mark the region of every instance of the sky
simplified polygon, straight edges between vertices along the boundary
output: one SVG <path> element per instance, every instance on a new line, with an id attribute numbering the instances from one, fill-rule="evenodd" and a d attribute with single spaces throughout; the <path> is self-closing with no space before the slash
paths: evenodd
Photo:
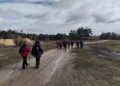
<path id="1" fill-rule="evenodd" d="M 71 29 L 72 30 L 75 30 L 80 27 L 88 27 L 92 29 L 93 33 L 93 34 L 97 35 L 103 32 L 115 32 L 119 34 L 120 34 L 120 0 L 0 0 L 0 30 L 6 30 L 11 29 L 19 31 L 22 30 L 27 33 L 47 34 L 65 33 L 69 33 Z"/>

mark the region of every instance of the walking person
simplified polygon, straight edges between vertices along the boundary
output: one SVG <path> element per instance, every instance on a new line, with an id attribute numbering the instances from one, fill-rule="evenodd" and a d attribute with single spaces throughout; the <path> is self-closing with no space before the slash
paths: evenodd
<path id="1" fill-rule="evenodd" d="M 63 43 L 63 47 L 65 50 L 66 53 L 67 49 L 67 41 L 64 40 Z"/>
<path id="2" fill-rule="evenodd" d="M 59 41 L 58 46 L 59 44 L 59 48 L 61 51 L 62 48 L 62 44 L 63 46 L 62 41 Z"/>
<path id="3" fill-rule="evenodd" d="M 71 44 L 71 48 L 73 48 L 74 45 L 74 41 L 70 41 L 72 42 L 69 44 Z"/>
<path id="4" fill-rule="evenodd" d="M 76 47 L 79 48 L 79 41 L 76 42 Z"/>
<path id="5" fill-rule="evenodd" d="M 67 42 L 68 48 L 70 48 L 70 41 Z"/>
<path id="6" fill-rule="evenodd" d="M 23 45 L 20 47 L 19 52 L 23 59 L 22 69 L 23 69 L 27 68 L 25 67 L 28 66 L 27 58 L 29 53 L 30 53 L 31 50 L 30 49 L 28 46 L 27 42 L 25 41 Z"/>
<path id="7" fill-rule="evenodd" d="M 81 38 L 80 43 L 80 48 L 83 49 L 84 43 L 83 45 L 83 40 Z"/>
<path id="8" fill-rule="evenodd" d="M 36 59 L 36 68 L 39 68 L 41 55 L 43 54 L 43 51 L 40 44 L 40 41 L 37 40 L 34 45 L 32 49 L 32 54 Z"/>

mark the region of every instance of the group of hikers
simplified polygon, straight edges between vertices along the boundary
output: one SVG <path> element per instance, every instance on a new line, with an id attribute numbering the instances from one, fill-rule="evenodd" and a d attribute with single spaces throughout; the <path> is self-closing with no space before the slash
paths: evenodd
<path id="1" fill-rule="evenodd" d="M 23 69 L 27 68 L 25 67 L 28 66 L 27 58 L 29 53 L 31 52 L 32 56 L 34 56 L 36 59 L 36 68 L 39 68 L 40 62 L 40 58 L 43 53 L 43 51 L 40 44 L 40 41 L 37 40 L 34 45 L 33 44 L 32 51 L 29 47 L 27 41 L 25 41 L 21 47 L 20 46 L 19 52 L 23 59 L 22 69 Z"/>
<path id="2" fill-rule="evenodd" d="M 25 69 L 28 65 L 27 58 L 30 52 L 31 52 L 32 56 L 34 56 L 36 59 L 36 69 L 38 69 L 39 68 L 41 55 L 43 54 L 43 51 L 41 47 L 40 42 L 38 39 L 34 44 L 32 48 L 32 51 L 29 47 L 27 41 L 25 41 L 21 47 L 20 46 L 19 52 L 23 59 L 22 69 Z M 75 41 L 71 40 L 73 41 L 68 40 L 65 40 L 61 41 L 57 41 L 56 43 L 57 45 L 57 49 L 62 49 L 63 48 L 66 52 L 67 48 L 71 48 L 69 47 L 74 48 L 75 43 L 76 45 L 76 47 L 79 48 L 83 48 L 83 41 L 82 40 L 78 41 Z"/>
<path id="3" fill-rule="evenodd" d="M 83 46 L 83 40 L 76 40 L 78 41 L 70 40 L 72 41 L 68 40 L 64 40 L 62 41 L 60 40 L 56 42 L 57 46 L 57 49 L 63 49 L 61 48 L 65 49 L 66 52 L 67 48 L 74 48 L 74 46 L 75 44 L 77 48 L 81 48 L 82 50 Z"/>

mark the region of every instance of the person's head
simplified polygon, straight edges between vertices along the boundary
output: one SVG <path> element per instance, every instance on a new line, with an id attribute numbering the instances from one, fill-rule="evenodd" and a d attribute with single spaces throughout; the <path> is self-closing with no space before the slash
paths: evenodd
<path id="1" fill-rule="evenodd" d="M 35 43 L 35 45 L 40 45 L 40 41 L 38 39 Z"/>
<path id="2" fill-rule="evenodd" d="M 29 43 L 26 41 L 24 41 L 24 44 L 27 45 Z"/>

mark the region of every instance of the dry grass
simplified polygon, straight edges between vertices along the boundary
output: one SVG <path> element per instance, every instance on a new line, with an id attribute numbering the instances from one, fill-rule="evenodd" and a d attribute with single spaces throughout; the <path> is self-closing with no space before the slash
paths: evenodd
<path id="1" fill-rule="evenodd" d="M 78 71 L 78 73 L 77 71 L 78 75 L 81 75 L 77 77 L 82 78 L 82 81 L 84 81 L 84 83 L 89 83 L 89 86 L 120 86 L 120 60 L 117 60 L 107 59 L 103 57 L 101 57 L 103 58 L 99 57 L 100 52 L 97 52 L 96 49 L 89 47 L 88 48 L 81 50 L 75 50 L 76 56 L 77 57 L 73 59 L 72 62 L 74 64 L 73 69 L 74 67 L 74 70 Z M 85 86 L 83 85 L 81 84 L 81 86 Z"/>
<path id="2" fill-rule="evenodd" d="M 117 41 L 113 40 L 105 43 L 99 44 L 96 45 L 96 47 L 109 51 L 113 51 L 120 52 L 120 41 Z"/>
<path id="3" fill-rule="evenodd" d="M 0 39 L 0 45 L 7 46 L 15 46 L 16 45 L 14 41 L 15 40 L 9 39 Z"/>
<path id="4" fill-rule="evenodd" d="M 10 48 L 6 47 L 2 47 L 4 48 L 0 48 L 0 68 L 7 66 L 7 65 L 12 64 L 18 62 L 18 60 L 20 57 L 18 53 L 18 48 L 14 47 L 8 47 Z"/>

